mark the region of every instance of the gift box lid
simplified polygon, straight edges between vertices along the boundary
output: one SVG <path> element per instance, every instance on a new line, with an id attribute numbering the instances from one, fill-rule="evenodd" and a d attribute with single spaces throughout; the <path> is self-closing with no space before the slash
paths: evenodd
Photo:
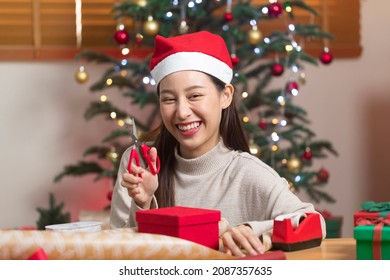
<path id="1" fill-rule="evenodd" d="M 200 224 L 216 222 L 219 222 L 221 217 L 221 213 L 219 210 L 215 210 L 200 208 L 196 208 L 180 206 L 175 206 L 173 207 L 159 208 L 155 209 L 145 210 L 140 210 L 136 212 L 136 219 L 138 223 L 157 224 L 175 226 L 184 226 Z"/>
<path id="2" fill-rule="evenodd" d="M 362 225 L 354 227 L 354 238 L 357 240 L 367 241 L 371 241 L 373 240 L 373 236 L 375 225 Z M 384 241 L 390 241 L 390 226 L 389 226 L 384 225 L 382 228 L 381 240 Z"/>

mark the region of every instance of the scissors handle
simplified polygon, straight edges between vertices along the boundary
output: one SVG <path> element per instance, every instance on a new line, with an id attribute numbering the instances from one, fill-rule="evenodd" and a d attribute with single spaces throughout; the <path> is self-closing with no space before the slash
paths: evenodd
<path id="1" fill-rule="evenodd" d="M 140 159 L 138 154 L 136 148 L 132 148 L 130 154 L 130 156 L 128 164 L 127 169 L 129 173 L 133 173 L 131 169 L 131 165 L 135 160 L 135 163 L 139 168 L 140 164 Z M 142 174 L 138 174 L 138 176 L 142 178 Z"/>
<path id="2" fill-rule="evenodd" d="M 149 154 L 149 152 L 151 148 L 145 144 L 142 143 L 141 146 L 140 146 L 143 157 L 148 165 L 151 173 L 154 175 L 158 174 L 160 170 L 160 160 L 158 156 L 157 155 L 156 162 L 156 167 L 155 169 L 154 165 L 151 160 Z"/>

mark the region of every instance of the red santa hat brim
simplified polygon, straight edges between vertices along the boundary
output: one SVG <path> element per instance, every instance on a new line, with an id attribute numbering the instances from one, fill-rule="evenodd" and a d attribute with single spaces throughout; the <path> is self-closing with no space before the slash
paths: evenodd
<path id="1" fill-rule="evenodd" d="M 189 70 L 194 70 L 204 72 L 213 76 L 226 83 L 230 83 L 233 76 L 232 64 L 230 55 L 223 39 L 218 35 L 205 31 L 201 31 L 193 33 L 167 38 L 157 35 L 155 41 L 155 47 L 150 66 L 151 74 L 157 84 L 165 77 L 170 74 L 178 71 Z"/>

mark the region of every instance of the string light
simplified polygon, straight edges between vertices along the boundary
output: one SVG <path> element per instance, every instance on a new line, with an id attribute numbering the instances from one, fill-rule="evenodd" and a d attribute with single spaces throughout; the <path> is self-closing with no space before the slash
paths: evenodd
<path id="1" fill-rule="evenodd" d="M 245 116 L 243 118 L 243 122 L 245 123 L 249 122 L 249 117 Z"/>
<path id="2" fill-rule="evenodd" d="M 244 91 L 242 94 L 242 98 L 247 98 L 249 96 L 248 92 Z"/>
<path id="3" fill-rule="evenodd" d="M 125 121 L 121 119 L 119 119 L 117 123 L 119 125 L 117 126 L 123 127 L 125 125 Z"/>
<path id="4" fill-rule="evenodd" d="M 100 96 L 100 100 L 101 102 L 105 102 L 109 99 L 108 98 L 107 96 L 103 94 L 103 95 Z"/>
<path id="5" fill-rule="evenodd" d="M 112 112 L 111 111 L 110 116 L 112 119 L 116 119 L 117 116 L 116 112 Z"/>
<path id="6" fill-rule="evenodd" d="M 128 55 L 130 53 L 130 49 L 126 47 L 124 47 L 121 51 L 122 55 Z"/>

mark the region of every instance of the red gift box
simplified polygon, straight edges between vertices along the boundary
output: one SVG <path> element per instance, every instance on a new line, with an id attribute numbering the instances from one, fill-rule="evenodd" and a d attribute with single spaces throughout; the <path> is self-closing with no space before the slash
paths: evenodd
<path id="1" fill-rule="evenodd" d="M 382 202 L 376 203 L 372 201 L 366 201 L 361 204 L 361 206 L 362 210 L 354 213 L 354 226 L 355 228 L 358 224 L 359 220 L 366 219 L 386 218 L 390 218 L 390 202 Z"/>
<path id="2" fill-rule="evenodd" d="M 184 239 L 218 250 L 219 248 L 219 228 L 218 224 L 221 218 L 221 214 L 219 210 L 215 210 L 179 206 L 171 207 L 137 211 L 136 218 L 138 225 L 138 232 L 143 233 L 161 234 Z"/>

